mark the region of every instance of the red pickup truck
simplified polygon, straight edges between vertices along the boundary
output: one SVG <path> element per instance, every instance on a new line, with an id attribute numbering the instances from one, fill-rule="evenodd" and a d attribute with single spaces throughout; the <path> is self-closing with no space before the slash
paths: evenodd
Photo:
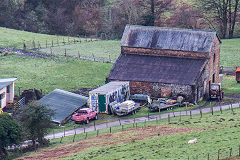
<path id="1" fill-rule="evenodd" d="M 81 122 L 85 122 L 87 125 L 89 122 L 89 120 L 93 119 L 97 120 L 98 118 L 98 116 L 97 111 L 95 111 L 89 108 L 83 108 L 79 110 L 78 109 L 77 113 L 74 114 L 71 119 L 74 121 L 76 122 L 74 123 Z"/>

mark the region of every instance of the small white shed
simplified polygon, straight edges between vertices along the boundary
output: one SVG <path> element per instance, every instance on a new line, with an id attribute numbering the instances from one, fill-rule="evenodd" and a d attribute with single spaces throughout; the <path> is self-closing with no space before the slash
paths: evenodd
<path id="1" fill-rule="evenodd" d="M 8 78 L 6 79 L 0 79 L 0 107 L 1 109 L 5 107 L 8 103 L 13 103 L 14 99 L 14 82 L 18 79 L 16 78 Z"/>
<path id="2" fill-rule="evenodd" d="M 130 94 L 129 82 L 127 81 L 113 81 L 104 85 L 89 92 L 89 96 L 90 108 L 95 109 L 96 109 L 101 113 L 109 113 L 110 111 L 109 104 L 113 102 L 120 102 L 124 101 L 129 98 Z"/>

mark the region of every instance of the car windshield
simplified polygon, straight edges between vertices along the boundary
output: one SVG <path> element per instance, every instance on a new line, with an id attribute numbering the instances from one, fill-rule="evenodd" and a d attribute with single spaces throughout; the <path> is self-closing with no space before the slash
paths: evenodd
<path id="1" fill-rule="evenodd" d="M 218 87 L 220 86 L 216 85 L 211 85 L 211 89 L 214 90 L 218 90 Z"/>
<path id="2" fill-rule="evenodd" d="M 80 116 L 81 115 L 87 114 L 87 111 L 83 110 L 81 110 L 77 112 Z"/>

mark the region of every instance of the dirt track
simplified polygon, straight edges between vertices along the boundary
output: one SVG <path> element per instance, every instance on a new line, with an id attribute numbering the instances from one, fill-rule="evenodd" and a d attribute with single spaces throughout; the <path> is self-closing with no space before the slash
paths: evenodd
<path id="1" fill-rule="evenodd" d="M 165 126 L 154 126 L 150 127 L 140 128 L 134 129 L 130 129 L 126 131 L 108 134 L 95 137 L 86 139 L 78 142 L 72 143 L 67 144 L 52 148 L 53 149 L 46 149 L 34 155 L 28 156 L 21 158 L 17 159 L 20 160 L 41 160 L 56 159 L 65 157 L 84 150 L 93 147 L 98 147 L 111 145 L 120 143 L 133 142 L 137 140 L 139 140 L 147 138 L 151 138 L 156 136 L 160 136 L 172 134 L 177 133 L 189 132 L 197 130 L 205 130 L 208 128 L 184 128 Z M 131 131 L 134 130 L 134 132 Z"/>

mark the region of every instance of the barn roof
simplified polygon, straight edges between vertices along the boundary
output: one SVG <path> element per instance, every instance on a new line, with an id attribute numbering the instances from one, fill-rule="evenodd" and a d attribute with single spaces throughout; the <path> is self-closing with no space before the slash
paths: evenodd
<path id="1" fill-rule="evenodd" d="M 6 79 L 0 79 L 0 90 L 1 90 L 5 87 L 6 87 L 18 79 L 16 78 L 8 78 Z"/>
<path id="2" fill-rule="evenodd" d="M 195 59 L 179 58 L 171 57 L 153 56 L 149 56 L 125 54 L 121 54 L 109 74 L 107 79 L 112 80 L 136 81 L 149 82 L 155 82 L 171 84 L 190 85 L 194 85 L 197 78 L 199 77 L 200 73 L 205 65 L 206 59 Z"/>
<path id="3" fill-rule="evenodd" d="M 193 52 L 201 52 L 206 53 L 210 52 L 214 42 L 214 37 L 216 36 L 216 32 L 214 31 L 191 30 L 190 29 L 168 28 L 148 26 L 128 25 L 126 25 L 121 41 L 121 46 L 139 48 L 161 49 L 168 50 L 188 51 Z"/>
<path id="4" fill-rule="evenodd" d="M 61 122 L 79 108 L 86 104 L 88 99 L 88 98 L 77 94 L 62 90 L 58 89 L 56 89 L 50 93 L 39 100 L 40 103 L 46 105 L 48 109 L 49 108 L 52 109 L 55 113 L 55 114 L 52 120 L 59 123 Z"/>

